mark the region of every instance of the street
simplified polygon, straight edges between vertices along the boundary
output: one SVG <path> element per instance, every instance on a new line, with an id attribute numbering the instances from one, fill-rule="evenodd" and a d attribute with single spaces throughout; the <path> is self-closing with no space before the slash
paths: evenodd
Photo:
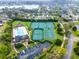
<path id="1" fill-rule="evenodd" d="M 70 59 L 71 58 L 71 54 L 73 49 L 74 37 L 71 33 L 70 38 L 68 42 L 67 49 L 66 57 L 65 55 L 64 59 Z"/>

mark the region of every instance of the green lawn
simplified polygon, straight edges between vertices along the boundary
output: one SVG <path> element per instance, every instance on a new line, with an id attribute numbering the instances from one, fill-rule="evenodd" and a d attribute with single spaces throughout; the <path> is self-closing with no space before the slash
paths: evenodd
<path id="1" fill-rule="evenodd" d="M 57 28 L 58 22 L 54 22 L 55 30 L 54 30 L 56 38 L 62 40 L 63 40 L 63 36 L 59 35 L 57 32 Z"/>
<path id="2" fill-rule="evenodd" d="M 79 56 L 76 55 L 74 51 L 72 53 L 71 59 L 79 59 Z"/>
<path id="3" fill-rule="evenodd" d="M 29 47 L 31 47 L 35 46 L 35 43 L 31 41 L 29 43 Z"/>
<path id="4" fill-rule="evenodd" d="M 74 22 L 75 25 L 78 25 L 79 23 L 79 22 Z"/>
<path id="5" fill-rule="evenodd" d="M 31 24 L 31 22 L 27 22 L 19 21 L 14 21 L 13 23 L 13 27 L 14 27 L 19 24 L 23 24 L 26 28 L 28 27 L 29 28 Z"/>
<path id="6" fill-rule="evenodd" d="M 71 56 L 71 59 L 79 59 L 79 56 L 75 54 L 74 49 Z M 75 41 L 74 46 L 74 48 L 77 47 L 77 43 Z"/>
<path id="7" fill-rule="evenodd" d="M 73 31 L 74 36 L 79 36 L 79 30 L 75 31 Z M 74 21 L 73 26 L 75 25 L 79 25 L 79 22 L 75 22 Z"/>
<path id="8" fill-rule="evenodd" d="M 76 31 L 72 33 L 76 36 L 79 36 L 79 31 Z"/>

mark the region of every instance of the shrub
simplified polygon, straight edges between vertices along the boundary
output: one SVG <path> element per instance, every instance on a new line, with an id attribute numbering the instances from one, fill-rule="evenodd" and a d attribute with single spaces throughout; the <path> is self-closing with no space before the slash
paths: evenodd
<path id="1" fill-rule="evenodd" d="M 77 42 L 77 46 L 79 46 L 79 42 Z"/>
<path id="2" fill-rule="evenodd" d="M 77 27 L 75 26 L 71 29 L 74 31 L 78 30 L 77 29 Z"/>
<path id="3" fill-rule="evenodd" d="M 79 47 L 75 47 L 74 50 L 75 54 L 79 56 Z"/>
<path id="4" fill-rule="evenodd" d="M 19 48 L 23 47 L 23 44 L 19 43 L 17 44 L 15 44 L 15 48 L 19 49 Z"/>
<path id="5" fill-rule="evenodd" d="M 59 39 L 57 39 L 55 43 L 58 47 L 59 46 L 62 44 L 62 41 Z"/>

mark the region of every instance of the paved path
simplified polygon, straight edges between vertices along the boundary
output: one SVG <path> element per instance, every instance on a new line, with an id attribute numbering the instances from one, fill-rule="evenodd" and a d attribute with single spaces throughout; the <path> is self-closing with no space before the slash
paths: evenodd
<path id="1" fill-rule="evenodd" d="M 63 40 L 64 39 L 62 44 L 61 47 L 61 48 L 65 46 L 64 45 L 66 39 L 66 35 L 64 34 Z M 63 27 L 64 23 L 65 22 L 59 21 L 60 24 L 63 29 L 64 27 L 64 25 Z M 63 31 L 65 34 L 65 29 Z"/>
<path id="2" fill-rule="evenodd" d="M 71 33 L 70 37 L 67 48 L 67 53 L 65 57 L 63 58 L 66 59 L 70 59 L 71 58 L 71 54 L 73 49 L 74 37 Z"/>

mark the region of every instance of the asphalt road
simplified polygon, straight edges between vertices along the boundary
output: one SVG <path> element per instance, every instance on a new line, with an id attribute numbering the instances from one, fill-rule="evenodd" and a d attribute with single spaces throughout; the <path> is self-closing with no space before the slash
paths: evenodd
<path id="1" fill-rule="evenodd" d="M 71 59 L 71 54 L 73 49 L 74 37 L 71 33 L 70 38 L 68 42 L 67 49 L 66 57 L 65 55 L 64 59 Z"/>

